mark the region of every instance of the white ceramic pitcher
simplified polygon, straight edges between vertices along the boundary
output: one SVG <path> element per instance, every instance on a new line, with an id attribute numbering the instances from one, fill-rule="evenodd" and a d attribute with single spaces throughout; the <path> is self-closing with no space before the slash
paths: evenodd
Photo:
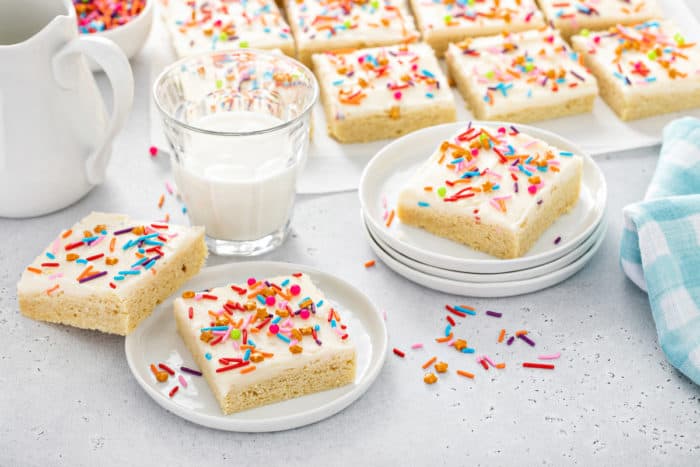
<path id="1" fill-rule="evenodd" d="M 127 58 L 114 43 L 105 39 L 79 35 L 77 31 L 76 14 L 71 0 L 0 0 L 0 217 L 26 217 L 42 215 L 65 207 L 78 200 L 103 180 L 111 152 L 112 140 L 124 124 L 133 100 L 133 78 Z M 96 61 L 107 75 L 112 85 L 112 114 L 108 118 L 102 97 L 87 64 L 84 55 Z"/>

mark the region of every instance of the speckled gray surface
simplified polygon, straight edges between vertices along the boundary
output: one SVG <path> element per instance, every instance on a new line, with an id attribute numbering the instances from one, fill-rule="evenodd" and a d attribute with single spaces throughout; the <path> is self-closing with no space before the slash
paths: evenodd
<path id="1" fill-rule="evenodd" d="M 505 313 L 501 320 L 480 316 L 463 320 L 457 331 L 469 339 L 471 345 L 509 364 L 506 370 L 484 372 L 472 359 L 429 343 L 444 327 L 443 305 L 459 299 L 413 285 L 381 265 L 367 271 L 361 264 L 373 256 L 362 235 L 356 193 L 299 199 L 292 236 L 280 250 L 267 255 L 265 259 L 304 263 L 339 274 L 364 290 L 387 313 L 391 345 L 407 350 L 406 360 L 390 355 L 377 381 L 361 399 L 333 418 L 301 429 L 271 434 L 241 434 L 212 431 L 186 422 L 160 408 L 140 388 L 127 369 L 122 338 L 28 320 L 18 314 L 15 285 L 22 269 L 61 229 L 92 210 L 114 210 L 144 217 L 159 216 L 156 204 L 168 175 L 167 160 L 148 158 L 148 89 L 140 85 L 128 127 L 117 140 L 107 182 L 71 208 L 39 219 L 0 221 L 0 465 L 150 465 L 157 462 L 172 465 L 244 465 L 285 463 L 291 465 L 386 464 L 429 465 L 527 465 L 546 464 L 697 465 L 700 461 L 700 390 L 668 365 L 657 343 L 646 296 L 624 277 L 617 264 L 622 206 L 641 197 L 654 169 L 658 147 L 598 159 L 610 185 L 609 228 L 603 247 L 586 268 L 564 284 L 526 296 L 503 299 L 463 299 L 481 310 L 488 308 Z M 472 381 L 450 374 L 431 387 L 423 384 L 420 364 L 434 354 L 478 376 Z M 501 327 L 532 330 L 537 349 L 522 345 L 498 346 L 495 339 Z M 563 352 L 554 372 L 519 369 L 518 363 L 550 350 Z M 144 56 L 135 60 L 136 79 L 143 83 L 149 78 Z M 170 199 L 164 208 L 179 220 L 178 206 Z M 408 350 L 415 341 L 427 344 L 425 350 Z M 224 260 L 212 257 L 208 264 L 220 264 Z"/>

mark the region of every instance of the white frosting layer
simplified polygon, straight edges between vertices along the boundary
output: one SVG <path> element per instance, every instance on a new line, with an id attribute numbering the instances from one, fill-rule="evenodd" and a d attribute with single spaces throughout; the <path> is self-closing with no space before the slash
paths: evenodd
<path id="1" fill-rule="evenodd" d="M 406 0 L 369 0 L 365 2 L 332 0 L 287 0 L 287 12 L 290 23 L 294 24 L 297 45 L 300 50 L 311 48 L 316 49 L 344 47 L 359 47 L 364 44 L 373 45 L 397 43 L 418 37 L 412 17 L 408 11 Z"/>
<path id="2" fill-rule="evenodd" d="M 573 99 L 598 94 L 596 80 L 579 61 L 578 54 L 570 49 L 557 32 L 551 29 L 545 29 L 478 38 L 450 45 L 447 54 L 469 86 L 470 92 L 484 101 L 487 115 L 500 115 L 529 108 L 562 104 Z"/>
<path id="3" fill-rule="evenodd" d="M 179 330 L 188 341 L 196 343 L 198 353 L 205 356 L 208 373 L 215 376 L 207 380 L 214 392 L 223 396 L 233 389 L 242 389 L 249 385 L 275 377 L 290 369 L 300 368 L 313 361 L 333 358 L 340 353 L 354 352 L 355 346 L 340 318 L 340 314 L 337 309 L 333 318 L 328 320 L 333 306 L 326 302 L 322 293 L 305 274 L 268 279 L 269 287 L 265 285 L 265 279 L 259 279 L 256 287 L 245 284 L 236 285 L 241 288 L 236 292 L 230 286 L 215 288 L 206 293 L 217 299 L 200 298 L 199 294 L 193 298 L 179 298 L 175 300 L 174 311 Z M 237 325 L 240 335 L 228 324 L 212 330 L 212 339 L 207 342 L 200 339 L 201 334 L 217 324 L 209 311 L 219 317 L 229 318 Z M 236 364 L 236 362 L 219 362 L 223 358 L 239 359 L 245 361 L 246 349 L 240 347 L 255 344 L 248 365 L 222 372 L 215 372 L 220 368 Z M 256 298 L 264 293 L 264 289 L 276 290 L 277 286 L 281 292 L 274 295 L 275 301 L 273 305 L 265 305 Z M 304 334 L 299 342 L 293 335 L 292 328 L 301 331 L 302 328 L 314 328 L 318 343 L 312 335 Z M 224 309 L 227 302 L 243 308 L 249 302 L 253 304 L 253 311 L 243 311 L 227 306 L 231 313 Z M 262 353 L 273 354 L 258 362 L 251 360 Z M 255 366 L 255 371 L 243 374 L 239 372 L 249 366 Z M 291 311 L 290 317 L 279 317 L 279 310 Z M 290 349 L 297 344 L 303 351 L 294 354 Z M 257 317 L 258 312 L 262 313 L 266 318 Z M 212 345 L 223 334 L 223 339 Z M 300 289 L 298 294 L 294 294 L 296 287 Z M 192 318 L 188 318 L 191 306 Z M 314 304 L 312 309 L 308 303 Z"/>
<path id="4" fill-rule="evenodd" d="M 633 26 L 617 26 L 609 32 L 591 33 L 585 37 L 580 35 L 571 38 L 575 48 L 588 56 L 595 67 L 605 70 L 606 76 L 599 76 L 599 79 L 613 77 L 620 92 L 630 97 L 677 92 L 690 92 L 700 89 L 700 48 L 694 44 L 687 43 L 678 29 L 669 21 L 652 21 Z"/>
<path id="5" fill-rule="evenodd" d="M 556 23 L 568 23 L 574 27 L 578 25 L 584 26 L 589 23 L 605 23 L 613 24 L 618 23 L 627 24 L 661 16 L 661 12 L 655 0 L 539 0 L 539 4 L 546 17 Z"/>
<path id="6" fill-rule="evenodd" d="M 534 0 L 485 0 L 471 3 L 465 0 L 412 0 L 413 10 L 424 33 L 432 31 L 455 31 L 466 36 L 480 36 L 492 34 L 501 31 L 521 30 L 540 27 L 544 25 L 543 17 L 536 5 Z"/>
<path id="7" fill-rule="evenodd" d="M 355 118 L 367 115 L 390 114 L 392 107 L 401 110 L 418 110 L 429 107 L 438 106 L 454 108 L 453 96 L 431 48 L 424 43 L 407 46 L 396 46 L 357 50 L 353 52 L 340 54 L 328 53 L 315 55 L 314 61 L 324 94 L 324 98 L 330 99 L 335 119 Z"/>
<path id="8" fill-rule="evenodd" d="M 157 270 L 169 264 L 172 253 L 204 234 L 201 227 L 188 227 L 171 225 L 160 222 L 133 221 L 124 215 L 93 212 L 76 224 L 68 231 L 61 233 L 25 270 L 18 285 L 18 294 L 46 293 L 50 296 L 58 296 L 63 293 L 81 296 L 108 293 L 127 296 L 145 275 L 157 275 Z M 83 277 L 88 277 L 107 272 L 81 284 L 78 279 L 88 267 L 92 269 Z M 117 233 L 132 227 L 143 228 L 142 232 Z M 90 233 L 89 239 L 94 239 L 89 242 L 83 241 L 86 233 Z M 104 227 L 95 232 L 97 226 Z"/>
<path id="9" fill-rule="evenodd" d="M 160 0 L 163 7 L 163 17 L 170 32 L 174 47 L 178 56 L 182 57 L 206 51 L 246 47 L 265 49 L 293 49 L 293 41 L 289 27 L 282 16 L 274 0 L 250 0 L 236 1 L 214 0 Z"/>
<path id="10" fill-rule="evenodd" d="M 408 181 L 399 196 L 399 204 L 433 210 L 443 216 L 471 216 L 480 223 L 494 225 L 513 232 L 520 231 L 522 223 L 532 217 L 557 186 L 575 182 L 579 178 L 582 160 L 579 155 L 563 152 L 540 140 L 507 128 L 472 126 L 466 131 L 439 145 L 438 149 L 416 172 Z"/>

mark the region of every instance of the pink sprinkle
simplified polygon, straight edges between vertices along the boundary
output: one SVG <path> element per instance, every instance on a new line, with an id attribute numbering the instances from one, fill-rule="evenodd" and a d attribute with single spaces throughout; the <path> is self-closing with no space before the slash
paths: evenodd
<path id="1" fill-rule="evenodd" d="M 279 326 L 276 324 L 271 324 L 269 328 L 269 332 L 273 334 L 277 334 L 279 331 Z"/>
<path id="2" fill-rule="evenodd" d="M 249 286 L 251 286 L 255 284 L 256 282 L 255 278 L 252 277 L 247 280 L 248 287 Z"/>
<path id="3" fill-rule="evenodd" d="M 54 241 L 52 245 L 52 252 L 55 256 L 57 254 L 60 247 L 60 243 L 61 241 L 60 237 L 57 237 Z"/>
<path id="4" fill-rule="evenodd" d="M 184 375 L 180 375 L 179 374 L 178 379 L 181 385 L 185 388 L 187 388 L 188 384 L 186 380 L 183 376 Z"/>
<path id="5" fill-rule="evenodd" d="M 49 276 L 49 280 L 53 280 L 58 279 L 63 277 L 63 273 L 56 273 L 54 274 Z"/>
<path id="6" fill-rule="evenodd" d="M 149 152 L 152 157 L 155 157 L 158 153 L 158 149 L 156 146 L 152 146 L 149 148 Z"/>
<path id="7" fill-rule="evenodd" d="M 387 321 L 387 312 L 385 311 L 382 312 L 383 320 L 386 321 Z"/>
<path id="8" fill-rule="evenodd" d="M 411 349 L 421 349 L 423 348 L 423 344 L 421 343 L 416 343 L 411 346 Z"/>
<path id="9" fill-rule="evenodd" d="M 496 366 L 494 362 L 487 356 L 483 356 L 483 359 L 487 361 L 492 367 L 494 367 Z"/>
<path id="10" fill-rule="evenodd" d="M 531 185 L 529 186 L 528 187 L 528 192 L 533 195 L 537 193 L 537 186 L 535 185 Z"/>
<path id="11" fill-rule="evenodd" d="M 271 296 L 267 296 L 265 300 L 267 306 L 274 306 L 276 302 L 276 301 L 275 297 L 270 295 Z"/>
<path id="12" fill-rule="evenodd" d="M 167 181 L 166 180 L 165 185 L 166 189 L 170 195 L 173 195 L 174 191 L 171 184 Z"/>
<path id="13" fill-rule="evenodd" d="M 402 96 L 402 93 L 400 91 L 396 91 L 394 94 L 394 98 L 397 100 L 400 100 Z"/>
<path id="14" fill-rule="evenodd" d="M 554 360 L 560 358 L 561 355 L 558 351 L 557 353 L 545 355 L 539 355 L 537 358 L 541 360 Z"/>
<path id="15" fill-rule="evenodd" d="M 300 313 L 300 317 L 305 320 L 309 318 L 310 317 L 310 313 L 308 309 L 302 309 Z"/>
<path id="16" fill-rule="evenodd" d="M 291 294 L 295 296 L 299 295 L 301 292 L 301 288 L 300 286 L 295 284 L 290 289 Z"/>

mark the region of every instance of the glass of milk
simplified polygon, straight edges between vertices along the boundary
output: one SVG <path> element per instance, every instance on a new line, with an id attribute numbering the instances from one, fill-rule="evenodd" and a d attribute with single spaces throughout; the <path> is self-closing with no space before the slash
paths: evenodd
<path id="1" fill-rule="evenodd" d="M 295 196 L 296 181 L 307 155 L 309 139 L 311 109 L 318 96 L 318 85 L 311 71 L 300 63 L 279 53 L 242 49 L 223 52 L 212 52 L 180 60 L 166 69 L 155 82 L 153 91 L 155 101 L 163 120 L 164 131 L 172 149 L 172 167 L 176 183 L 185 203 L 192 224 L 205 226 L 210 252 L 220 255 L 256 255 L 269 251 L 282 243 L 289 231 Z"/>

